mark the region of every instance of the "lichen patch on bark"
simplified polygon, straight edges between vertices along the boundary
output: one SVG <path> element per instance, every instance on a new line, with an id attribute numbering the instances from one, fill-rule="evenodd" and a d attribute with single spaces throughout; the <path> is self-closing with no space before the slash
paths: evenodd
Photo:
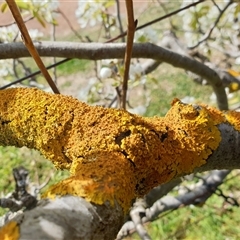
<path id="1" fill-rule="evenodd" d="M 234 126 L 235 130 L 240 131 L 240 112 L 231 111 L 227 111 L 229 112 L 226 112 L 226 118 L 229 123 Z"/>
<path id="2" fill-rule="evenodd" d="M 88 105 L 68 96 L 50 94 L 36 89 L 23 88 L 0 90 L 0 144 L 5 145 L 25 146 L 39 150 L 46 158 L 52 161 L 57 168 L 68 169 L 71 173 L 71 177 L 50 188 L 43 196 L 50 197 L 70 194 L 86 198 L 89 201 L 101 205 L 107 200 L 113 205 L 116 200 L 121 206 L 127 212 L 134 198 L 142 196 L 154 187 L 184 174 L 191 173 L 194 169 L 206 163 L 207 159 L 218 146 L 221 140 L 220 132 L 217 125 L 226 120 L 221 112 L 202 106 L 185 105 L 176 99 L 168 113 L 164 118 L 155 117 L 147 118 L 131 114 L 126 111 L 93 106 Z"/>
<path id="3" fill-rule="evenodd" d="M 3 240 L 18 240 L 20 236 L 20 232 L 19 228 L 18 223 L 14 221 L 11 221 L 8 223 L 0 229 L 0 239 Z"/>

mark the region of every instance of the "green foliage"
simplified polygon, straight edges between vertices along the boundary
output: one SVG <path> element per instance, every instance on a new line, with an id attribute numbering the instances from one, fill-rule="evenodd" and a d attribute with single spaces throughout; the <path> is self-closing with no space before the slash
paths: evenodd
<path id="1" fill-rule="evenodd" d="M 72 59 L 65 63 L 58 66 L 57 65 L 57 70 L 59 74 L 59 75 L 66 76 L 67 76 L 74 73 L 84 71 L 86 70 L 91 62 L 92 61 L 80 59 Z"/>
<path id="2" fill-rule="evenodd" d="M 3 197 L 14 190 L 15 186 L 15 182 L 12 173 L 12 169 L 16 167 L 23 166 L 29 170 L 30 184 L 38 185 L 39 186 L 48 181 L 48 186 L 53 184 L 69 176 L 69 172 L 65 171 L 56 170 L 53 165 L 50 161 L 48 161 L 35 150 L 31 150 L 25 147 L 19 149 L 14 147 L 6 147 L 0 146 L 0 160 L 1 164 L 0 173 L 1 178 L 0 179 L 0 196 Z M 0 216 L 7 211 L 0 208 Z M 43 191 L 46 187 L 42 189 Z"/>
<path id="3" fill-rule="evenodd" d="M 151 223 L 146 224 L 145 226 L 152 239 L 171 240 L 206 240 L 204 239 L 213 240 L 223 240 L 228 239 L 235 240 L 239 239 L 240 233 L 240 229 L 237 227 L 240 223 L 239 216 L 240 212 L 240 208 L 227 203 L 221 196 L 214 195 L 201 207 L 191 205 L 186 207 L 179 208 L 179 209 L 161 214 L 157 220 Z M 239 203 L 239 197 L 240 187 L 238 179 L 239 174 L 239 170 L 235 170 L 228 178 L 225 184 L 220 187 L 224 194 L 224 195 L 234 197 Z M 136 233 L 129 237 L 125 240 L 135 240 L 140 239 Z"/>
<path id="4" fill-rule="evenodd" d="M 223 240 L 227 239 L 236 240 L 240 234 L 240 229 L 235 227 L 240 224 L 239 216 L 240 212 L 240 208 L 233 206 L 225 201 L 221 196 L 213 195 L 206 203 L 203 207 L 194 207 L 196 206 L 185 207 L 172 212 L 162 217 L 160 216 L 158 220 L 149 225 L 148 230 L 153 239 L 191 239 L 202 240 L 206 239 L 213 240 Z M 237 171 L 231 174 L 231 180 L 227 181 L 221 188 L 224 192 L 225 195 L 232 196 L 237 200 L 240 200 L 237 198 L 240 188 L 238 179 L 236 176 Z M 229 189 L 230 185 L 233 187 L 230 193 Z"/>

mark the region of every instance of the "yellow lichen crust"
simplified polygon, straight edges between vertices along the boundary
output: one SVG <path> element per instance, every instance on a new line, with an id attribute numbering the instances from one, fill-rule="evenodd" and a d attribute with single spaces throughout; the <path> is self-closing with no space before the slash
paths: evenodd
<path id="1" fill-rule="evenodd" d="M 18 240 L 20 236 L 18 223 L 14 221 L 11 221 L 8 223 L 0 229 L 0 239 L 3 240 Z"/>
<path id="2" fill-rule="evenodd" d="M 48 197 L 70 194 L 80 196 L 99 205 L 107 201 L 113 205 L 116 200 L 126 212 L 134 198 L 142 196 L 155 186 L 187 173 L 191 173 L 193 169 L 206 163 L 208 156 L 218 147 L 221 137 L 217 125 L 224 121 L 222 114 L 209 108 L 183 104 L 179 100 L 175 100 L 173 106 L 164 118 L 145 118 L 131 114 L 124 110 L 108 109 L 101 107 L 92 107 L 71 97 L 51 94 L 35 89 L 20 88 L 0 91 L 0 144 L 5 145 L 25 146 L 37 149 L 58 168 L 71 170 L 71 177 L 50 188 L 43 196 Z"/>
<path id="3" fill-rule="evenodd" d="M 222 123 L 225 123 L 227 121 L 226 118 L 225 114 L 219 110 L 215 108 L 202 104 L 199 106 L 202 107 L 207 110 L 209 116 L 212 120 L 214 124 L 214 125 L 218 125 Z"/>
<path id="4" fill-rule="evenodd" d="M 238 131 L 240 131 L 240 112 L 228 111 L 225 115 L 227 120 L 230 124 L 234 126 L 234 128 Z"/>
<path id="5" fill-rule="evenodd" d="M 51 187 L 42 197 L 54 198 L 57 195 L 64 195 L 69 194 L 82 197 L 91 202 L 101 205 L 103 202 L 108 201 L 113 205 L 116 200 L 123 208 L 125 212 L 128 211 L 129 205 L 135 197 L 134 188 L 136 184 L 136 180 L 133 171 L 134 171 L 130 164 L 121 153 L 104 152 L 97 155 L 89 156 L 87 160 L 83 158 L 79 159 L 74 167 L 76 173 L 71 177 Z"/>
<path id="6" fill-rule="evenodd" d="M 206 163 L 208 156 L 218 147 L 221 140 L 220 132 L 216 125 L 221 123 L 224 119 L 221 113 L 217 111 L 215 112 L 203 106 L 191 105 L 187 105 L 177 100 L 165 117 L 165 123 L 169 126 L 168 135 L 164 144 L 164 148 L 167 149 L 165 158 L 167 159 L 166 164 L 167 168 L 175 169 L 176 175 L 184 174 L 188 172 L 192 172 L 194 168 L 198 167 Z M 170 149 L 175 154 L 169 154 Z"/>

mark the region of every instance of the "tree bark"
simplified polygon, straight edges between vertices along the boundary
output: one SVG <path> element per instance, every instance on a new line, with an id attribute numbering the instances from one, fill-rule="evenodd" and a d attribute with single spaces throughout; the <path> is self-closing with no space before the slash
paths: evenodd
<path id="1" fill-rule="evenodd" d="M 41 200 L 38 206 L 32 210 L 18 213 L 16 217 L 13 219 L 0 230 L 0 239 L 12 239 L 10 240 L 20 239 L 24 240 L 29 239 L 59 240 L 72 239 L 77 239 L 81 240 L 92 239 L 96 240 L 103 239 L 115 239 L 116 236 L 124 221 L 122 209 L 117 204 L 113 207 L 108 203 L 102 205 L 98 205 L 88 202 L 82 198 L 74 196 L 66 196 L 57 198 L 54 200 Z"/>
<path id="2" fill-rule="evenodd" d="M 150 43 L 138 43 L 133 46 L 132 58 L 147 58 L 168 63 L 175 67 L 190 71 L 198 75 L 207 80 L 207 81 L 212 87 L 216 95 L 219 109 L 224 110 L 228 110 L 228 103 L 224 85 L 220 76 L 220 72 L 215 71 L 207 66 L 184 54 L 180 54 Z M 37 42 L 34 44 L 38 51 L 40 56 L 45 57 L 79 58 L 82 59 L 99 60 L 116 58 L 123 59 L 126 46 L 124 43 L 85 43 L 63 42 Z M 31 56 L 25 46 L 21 43 L 7 43 L 5 44 L 0 44 L 0 50 L 1 54 L 0 59 L 18 58 Z"/>
<path id="3" fill-rule="evenodd" d="M 117 233 L 130 209 L 132 202 L 138 197 L 142 197 L 156 186 L 193 172 L 227 168 L 230 169 L 239 168 L 240 164 L 239 132 L 240 128 L 240 113 L 231 111 L 224 113 L 206 106 L 184 104 L 175 98 L 169 111 L 164 118 L 157 117 L 147 118 L 131 114 L 126 111 L 93 106 L 88 105 L 68 96 L 50 94 L 36 89 L 24 88 L 13 88 L 0 91 L 0 144 L 4 146 L 11 145 L 18 147 L 26 146 L 38 150 L 58 168 L 70 170 L 71 176 L 52 187 L 43 194 L 43 198 L 49 199 L 45 205 L 23 213 L 24 217 L 12 221 L 5 226 L 0 233 L 1 240 L 9 234 L 13 239 L 23 238 L 21 239 L 31 238 L 30 232 L 33 232 L 38 239 L 45 234 L 50 234 L 46 239 L 76 239 L 113 239 Z M 82 218 L 81 214 L 86 214 Z"/>

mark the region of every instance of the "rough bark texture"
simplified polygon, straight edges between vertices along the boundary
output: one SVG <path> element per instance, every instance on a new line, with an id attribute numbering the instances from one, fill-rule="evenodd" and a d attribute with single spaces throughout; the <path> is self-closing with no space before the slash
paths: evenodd
<path id="1" fill-rule="evenodd" d="M 29 239 L 59 240 L 72 239 L 78 239 L 82 240 L 91 239 L 97 240 L 102 239 L 115 239 L 116 236 L 124 221 L 122 209 L 117 204 L 113 207 L 108 203 L 101 205 L 92 204 L 83 199 L 83 198 L 71 196 L 65 196 L 51 200 L 44 200 L 40 202 L 39 206 L 30 211 L 26 211 L 17 215 L 14 219 L 2 228 L 0 234 L 0 239 L 20 239 L 24 240 Z"/>
<path id="2" fill-rule="evenodd" d="M 11 222 L 4 227 L 0 233 L 0 238 L 4 239 L 5 234 L 13 234 L 13 239 L 18 239 L 19 235 L 24 240 L 32 230 L 38 236 L 51 230 L 52 238 L 59 239 L 89 239 L 112 239 L 113 235 L 117 233 L 135 197 L 142 197 L 154 187 L 178 177 L 197 171 L 225 168 L 236 168 L 240 167 L 239 156 L 239 138 L 240 124 L 239 119 L 240 113 L 234 112 L 223 113 L 215 109 L 204 106 L 183 104 L 177 98 L 173 102 L 171 108 L 164 118 L 155 117 L 146 118 L 131 114 L 124 110 L 108 109 L 101 107 L 92 107 L 71 97 L 46 93 L 37 89 L 21 88 L 15 88 L 0 91 L 0 145 L 24 146 L 37 149 L 58 168 L 70 170 L 71 176 L 47 190 L 42 197 L 54 199 L 44 207 L 24 213 L 23 221 Z M 74 212 L 84 197 L 84 207 L 89 201 L 89 211 L 83 219 Z M 75 225 L 87 224 L 82 238 L 78 228 L 71 226 L 78 221 L 82 222 Z M 64 219 L 62 223 L 56 223 L 57 219 Z M 58 206 L 58 201 L 67 206 Z M 111 230 L 105 228 L 105 221 Z M 71 196 L 69 201 L 64 196 Z M 48 225 L 53 226 L 49 230 Z M 52 205 L 54 210 L 50 211 Z M 61 212 L 62 208 L 67 210 Z M 68 238 L 70 232 L 72 237 Z M 44 220 L 42 216 L 47 216 Z M 62 229 L 63 224 L 66 229 Z M 101 236 L 100 231 L 104 231 Z"/>

